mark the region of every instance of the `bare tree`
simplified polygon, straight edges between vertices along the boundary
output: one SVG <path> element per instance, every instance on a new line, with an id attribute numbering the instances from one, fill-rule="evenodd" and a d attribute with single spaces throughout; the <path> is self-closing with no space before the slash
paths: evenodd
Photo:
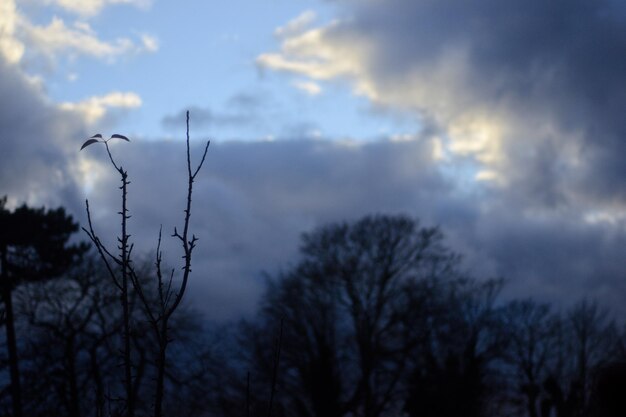
<path id="1" fill-rule="evenodd" d="M 419 322 L 425 317 L 418 300 L 428 287 L 424 282 L 448 271 L 457 258 L 441 245 L 441 236 L 437 229 L 420 228 L 413 220 L 400 216 L 372 216 L 353 223 L 330 224 L 303 236 L 300 262 L 288 271 L 272 279 L 264 300 L 259 323 L 246 325 L 244 346 L 250 349 L 249 364 L 251 369 L 253 401 L 257 410 L 263 405 L 262 395 L 273 370 L 272 342 L 279 322 L 284 321 L 283 343 L 276 413 L 306 416 L 340 416 L 349 415 L 371 417 L 383 415 L 401 407 L 401 389 L 414 346 L 420 341 Z"/>
<path id="2" fill-rule="evenodd" d="M 136 394 L 133 382 L 131 354 L 131 338 L 129 296 L 129 289 L 131 285 L 138 293 L 157 341 L 159 349 L 156 365 L 157 371 L 154 408 L 155 417 L 162 416 L 162 409 L 167 347 L 170 341 L 168 334 L 169 320 L 180 305 L 186 289 L 191 271 L 192 254 L 198 239 L 189 232 L 193 184 L 205 160 L 210 142 L 206 144 L 200 162 L 193 171 L 191 164 L 189 126 L 189 111 L 186 116 L 187 127 L 186 138 L 187 162 L 187 194 L 182 231 L 175 228 L 172 236 L 178 239 L 182 245 L 184 262 L 182 278 L 177 290 L 173 289 L 174 269 L 164 278 L 162 269 L 161 232 L 159 232 L 156 257 L 156 274 L 158 297 L 156 304 L 149 299 L 132 265 L 131 256 L 133 245 L 129 243 L 129 235 L 127 231 L 127 221 L 129 217 L 127 206 L 128 187 L 129 183 L 127 171 L 117 165 L 110 151 L 108 143 L 109 139 L 121 139 L 129 141 L 125 136 L 114 134 L 107 140 L 103 140 L 100 134 L 95 135 L 84 143 L 81 149 L 95 143 L 104 143 L 111 163 L 120 176 L 122 193 L 121 224 L 121 234 L 118 238 L 119 246 L 119 255 L 115 256 L 103 244 L 93 228 L 88 201 L 86 202 L 89 228 L 84 230 L 96 247 L 111 276 L 113 282 L 120 292 L 123 311 L 124 335 L 124 375 L 126 417 L 134 417 Z M 115 266 L 121 271 L 118 277 Z"/>
<path id="3" fill-rule="evenodd" d="M 119 415 L 125 411 L 115 393 L 122 391 L 119 350 L 123 345 L 122 335 L 123 321 L 118 289 L 111 285 L 108 273 L 98 258 L 89 257 L 76 265 L 60 278 L 47 282 L 23 285 L 14 293 L 22 346 L 24 414 L 33 417 L 57 416 L 62 417 L 99 417 Z M 166 396 L 164 400 L 164 414 L 169 415 L 201 415 L 216 403 L 208 400 L 216 390 L 220 374 L 220 361 L 213 360 L 216 347 L 215 332 L 200 320 L 199 315 L 182 305 L 170 321 L 171 329 L 169 336 L 177 340 L 168 351 L 168 365 L 165 375 Z M 159 354 L 158 343 L 145 317 L 137 292 L 132 287 L 129 295 L 132 327 L 131 338 L 133 348 L 134 390 L 137 394 L 136 415 L 151 415 L 154 410 L 154 383 L 157 373 L 154 364 Z M 155 269 L 147 262 L 140 262 L 135 267 L 137 275 L 150 297 L 154 297 L 157 288 L 151 284 Z M 0 409 L 6 403 L 0 395 Z"/>
<path id="4" fill-rule="evenodd" d="M 44 416 L 52 414 L 76 417 L 89 415 L 104 416 L 107 392 L 117 377 L 118 349 L 117 336 L 122 325 L 121 314 L 116 302 L 118 295 L 103 278 L 102 271 L 90 259 L 75 266 L 59 280 L 25 286 L 18 292 L 17 306 L 28 332 L 24 340 L 25 347 L 24 360 L 28 363 L 25 378 L 27 382 L 25 393 L 27 414 L 31 416 Z"/>
<path id="5" fill-rule="evenodd" d="M 506 360 L 513 368 L 514 391 L 524 397 L 525 409 L 529 417 L 539 417 L 539 401 L 542 395 L 542 385 L 558 362 L 558 348 L 559 317 L 552 313 L 548 304 L 539 304 L 529 299 L 512 301 L 505 309 L 504 320 L 506 324 L 509 343 L 506 353 Z"/>
<path id="6" fill-rule="evenodd" d="M 141 283 L 132 267 L 130 269 L 132 282 L 139 295 L 158 343 L 158 355 L 156 363 L 157 371 L 154 410 L 154 417 L 161 417 L 164 394 L 164 385 L 166 366 L 166 359 L 167 347 L 170 342 L 169 329 L 169 323 L 172 316 L 179 307 L 185 293 L 191 271 L 192 254 L 198 240 L 196 236 L 189 233 L 189 225 L 191 214 L 193 184 L 205 160 L 210 142 L 206 144 L 200 162 L 192 172 L 190 149 L 189 126 L 189 111 L 186 115 L 187 181 L 188 185 L 186 203 L 182 232 L 175 228 L 172 236 L 178 239 L 183 249 L 183 254 L 182 278 L 179 285 L 178 290 L 173 289 L 174 269 L 171 270 L 167 278 L 164 278 L 162 263 L 161 242 L 161 231 L 159 231 L 155 265 L 158 294 L 156 303 L 151 302 L 145 292 Z"/>
<path id="7" fill-rule="evenodd" d="M 433 305 L 428 314 L 426 338 L 414 351 L 405 404 L 405 410 L 410 416 L 443 417 L 462 415 L 470 417 L 502 415 L 499 387 L 502 382 L 498 371 L 507 343 L 501 319 L 502 313 L 496 301 L 503 284 L 502 280 L 494 279 L 480 281 L 458 277 L 443 283 L 430 292 L 430 301 Z"/>

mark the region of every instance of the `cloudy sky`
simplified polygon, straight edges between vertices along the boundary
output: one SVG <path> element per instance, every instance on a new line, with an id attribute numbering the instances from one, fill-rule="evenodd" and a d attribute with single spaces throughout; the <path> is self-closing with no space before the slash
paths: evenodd
<path id="1" fill-rule="evenodd" d="M 168 231 L 181 221 L 184 202 L 184 112 L 190 109 L 193 150 L 197 157 L 206 138 L 213 142 L 197 184 L 192 226 L 199 240 L 190 299 L 212 317 L 220 319 L 251 312 L 263 286 L 261 271 L 275 271 L 294 262 L 300 233 L 326 222 L 357 218 L 368 213 L 402 213 L 418 218 L 426 226 L 441 225 L 447 244 L 464 255 L 464 267 L 477 277 L 504 276 L 509 282 L 505 296 L 534 297 L 564 307 L 583 296 L 595 298 L 625 318 L 626 273 L 626 5 L 616 0 L 334 0 L 199 1 L 129 0 L 0 0 L 0 195 L 7 195 L 10 203 L 67 207 L 77 220 L 85 222 L 84 200 L 89 197 L 98 231 L 113 236 L 117 222 L 118 182 L 100 147 L 77 151 L 88 135 L 120 133 L 131 137 L 131 143 L 116 143 L 111 150 L 130 175 L 131 235 L 143 252 L 153 250 L 160 223 Z M 165 248 L 177 256 L 174 244 Z"/>

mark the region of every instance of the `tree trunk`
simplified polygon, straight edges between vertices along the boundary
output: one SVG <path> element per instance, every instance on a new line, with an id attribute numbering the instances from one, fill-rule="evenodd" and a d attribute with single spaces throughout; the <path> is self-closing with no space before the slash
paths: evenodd
<path id="1" fill-rule="evenodd" d="M 18 361 L 17 345 L 15 332 L 11 285 L 8 275 L 7 266 L 7 249 L 3 248 L 1 253 L 2 261 L 2 269 L 1 273 L 2 279 L 1 287 L 3 300 L 5 305 L 6 323 L 6 333 L 10 372 L 11 384 L 11 390 L 13 413 L 14 417 L 22 417 L 21 388 Z"/>
<path id="2" fill-rule="evenodd" d="M 80 417 L 79 391 L 76 370 L 76 356 L 73 337 L 70 337 L 67 342 L 65 352 L 65 357 L 67 369 L 67 375 L 69 388 L 70 400 L 69 417 Z"/>
<path id="3" fill-rule="evenodd" d="M 166 362 L 166 351 L 168 342 L 167 325 L 167 318 L 163 318 L 159 340 L 159 352 L 157 360 L 157 373 L 154 417 L 162 417 L 162 406 L 164 394 L 164 382 Z"/>

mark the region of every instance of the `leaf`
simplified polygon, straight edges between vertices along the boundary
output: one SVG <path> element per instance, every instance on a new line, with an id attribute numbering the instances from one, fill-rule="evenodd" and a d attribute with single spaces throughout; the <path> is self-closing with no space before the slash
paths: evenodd
<path id="1" fill-rule="evenodd" d="M 91 139 L 96 138 L 102 139 L 102 135 L 100 134 L 95 134 L 95 135 L 91 137 Z"/>
<path id="2" fill-rule="evenodd" d="M 98 139 L 90 138 L 81 146 L 80 150 L 81 150 L 94 143 L 100 142 L 99 141 Z"/>
<path id="3" fill-rule="evenodd" d="M 116 138 L 125 140 L 126 141 L 130 142 L 130 140 L 125 136 L 117 134 L 113 134 L 110 139 Z"/>

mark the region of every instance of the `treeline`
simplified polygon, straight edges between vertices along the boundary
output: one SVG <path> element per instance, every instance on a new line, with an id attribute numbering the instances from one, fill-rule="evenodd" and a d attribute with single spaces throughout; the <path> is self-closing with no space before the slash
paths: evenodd
<path id="1" fill-rule="evenodd" d="M 563 312 L 532 300 L 502 300 L 499 294 L 505 282 L 499 279 L 475 279 L 464 274 L 459 256 L 446 247 L 439 229 L 422 227 L 410 217 L 369 216 L 355 222 L 330 224 L 303 235 L 298 263 L 269 278 L 256 315 L 236 323 L 211 326 L 185 304 L 169 322 L 169 353 L 166 361 L 163 410 L 164 416 L 299 416 L 308 417 L 379 416 L 452 417 L 465 416 L 592 417 L 625 416 L 626 332 L 622 322 L 615 322 L 606 308 L 585 299 Z M 22 247 L 3 245 L 3 284 L 11 295 L 16 351 L 12 359 L 6 336 L 1 339 L 0 416 L 13 415 L 11 363 L 19 358 L 22 409 L 25 416 L 114 416 L 127 414 L 123 360 L 124 322 L 120 296 L 99 256 L 75 245 L 71 264 L 54 269 L 55 256 L 47 258 L 25 238 Z M 136 416 L 154 415 L 154 394 L 160 351 L 144 301 L 159 304 L 158 282 L 150 279 L 154 274 L 153 261 L 132 265 L 144 293 L 129 288 L 133 408 Z M 36 278 L 17 279 L 18 271 L 39 271 Z M 3 292 L 3 326 L 7 326 L 7 290 Z M 192 279 L 217 279 L 197 276 Z"/>
<path id="2" fill-rule="evenodd" d="M 303 236 L 298 264 L 271 279 L 257 316 L 238 327 L 237 350 L 241 355 L 232 380 L 233 389 L 223 395 L 226 407 L 219 411 L 231 417 L 241 415 L 241 405 L 249 392 L 252 415 L 267 415 L 269 383 L 275 373 L 277 345 L 281 347 L 274 415 L 328 417 L 351 416 L 375 417 L 404 415 L 417 417 L 488 416 L 572 417 L 577 416 L 626 416 L 623 399 L 626 394 L 626 330 L 611 319 L 608 310 L 585 299 L 563 313 L 531 300 L 503 301 L 498 296 L 504 282 L 498 279 L 473 279 L 462 272 L 459 257 L 446 248 L 438 228 L 422 228 L 408 217 L 373 216 L 351 223 L 331 224 Z M 247 370 L 251 376 L 250 389 L 244 383 Z"/>

